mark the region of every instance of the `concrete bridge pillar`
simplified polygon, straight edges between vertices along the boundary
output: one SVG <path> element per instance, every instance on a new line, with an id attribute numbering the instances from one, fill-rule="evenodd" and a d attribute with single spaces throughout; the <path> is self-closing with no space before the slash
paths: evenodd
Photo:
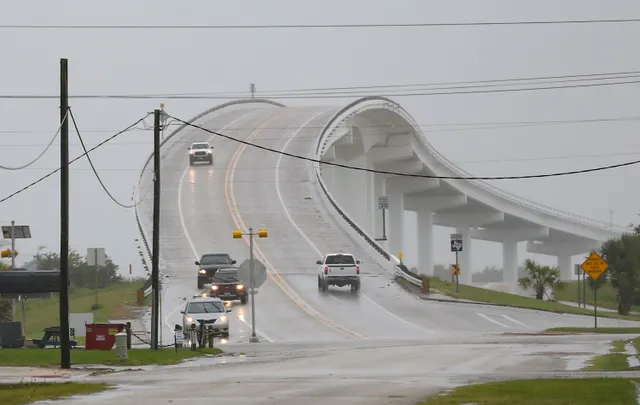
<path id="1" fill-rule="evenodd" d="M 518 246 L 517 242 L 503 242 L 503 282 L 517 282 L 518 276 Z"/>
<path id="2" fill-rule="evenodd" d="M 403 248 L 404 220 L 404 192 L 394 190 L 388 194 L 389 200 L 388 219 L 387 226 L 388 244 L 390 253 L 397 256 L 399 252 L 401 252 Z"/>
<path id="3" fill-rule="evenodd" d="M 418 267 L 419 272 L 433 277 L 433 213 L 427 208 L 423 208 L 417 211 L 417 215 Z"/>
<path id="4" fill-rule="evenodd" d="M 557 266 L 560 271 L 560 276 L 562 280 L 571 280 L 573 277 L 573 270 L 571 266 L 571 256 L 567 254 L 557 255 Z"/>

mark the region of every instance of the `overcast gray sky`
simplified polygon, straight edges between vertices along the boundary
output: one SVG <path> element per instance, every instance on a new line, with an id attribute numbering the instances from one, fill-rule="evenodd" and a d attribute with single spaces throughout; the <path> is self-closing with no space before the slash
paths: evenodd
<path id="1" fill-rule="evenodd" d="M 246 91 L 253 80 L 259 90 L 459 81 L 640 70 L 640 60 L 635 43 L 640 36 L 640 23 L 626 24 L 419 28 L 260 30 L 0 30 L 1 73 L 0 94 L 59 94 L 59 58 L 69 58 L 71 94 L 226 92 Z M 258 1 L 219 1 L 115 0 L 111 2 L 2 0 L 0 24 L 272 24 L 495 21 L 640 17 L 640 4 L 636 1 L 541 0 L 532 1 L 327 0 L 316 2 L 286 0 Z M 636 159 L 640 156 L 639 120 L 468 130 L 426 131 L 431 142 L 446 156 L 474 175 L 513 175 L 576 169 Z M 396 98 L 423 125 L 486 122 L 575 120 L 640 116 L 640 84 L 594 88 L 513 93 Z M 536 201 L 609 222 L 609 210 L 614 210 L 614 222 L 624 225 L 637 219 L 638 205 L 637 166 L 603 173 L 552 179 L 499 181 L 496 185 Z M 136 236 L 132 211 L 115 206 L 101 190 L 86 161 L 75 163 L 71 170 L 71 244 L 83 253 L 87 247 L 103 247 L 123 269 L 131 262 L 137 275 L 143 274 L 133 240 Z M 0 160 L 5 165 L 22 165 L 40 152 L 57 129 L 59 117 L 57 100 L 0 100 Z M 59 247 L 59 176 L 54 176 L 0 205 L 0 223 L 12 220 L 31 225 L 34 239 L 19 243 L 20 258 L 32 255 L 40 244 L 57 251 Z M 151 131 L 131 132 L 91 154 L 107 186 L 118 199 L 128 204 L 141 167 L 151 151 Z M 71 105 L 86 141 L 92 146 L 159 106 L 159 100 L 72 100 Z M 0 171 L 1 198 L 59 166 L 59 149 L 56 145 L 32 168 L 16 172 Z M 501 248 L 496 243 L 474 242 L 474 270 L 502 263 Z M 168 100 L 165 107 L 175 115 L 186 119 L 220 102 L 213 100 Z M 437 232 L 436 263 L 451 262 L 447 228 Z M 349 99 L 325 100 L 284 100 L 288 104 L 345 105 Z M 82 153 L 76 137 L 72 134 L 71 157 Z M 408 246 L 405 253 L 408 263 L 415 262 L 415 247 Z M 555 264 L 554 257 L 541 259 Z"/>

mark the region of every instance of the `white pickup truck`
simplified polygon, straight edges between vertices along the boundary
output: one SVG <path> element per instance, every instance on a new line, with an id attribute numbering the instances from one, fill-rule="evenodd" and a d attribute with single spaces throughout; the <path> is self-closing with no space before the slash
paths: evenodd
<path id="1" fill-rule="evenodd" d="M 336 285 L 340 287 L 350 285 L 352 293 L 360 290 L 360 262 L 354 258 L 353 254 L 341 253 L 330 253 L 325 255 L 323 259 L 316 262 L 320 267 L 318 278 L 318 290 L 327 291 L 329 285 Z"/>

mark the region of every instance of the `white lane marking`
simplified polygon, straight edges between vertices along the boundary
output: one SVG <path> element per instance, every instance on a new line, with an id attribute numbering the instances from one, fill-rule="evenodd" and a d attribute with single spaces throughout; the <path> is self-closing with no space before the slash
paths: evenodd
<path id="1" fill-rule="evenodd" d="M 507 325 L 493 319 L 484 314 L 480 313 L 477 313 L 479 316 L 493 323 L 506 328 L 511 328 L 511 327 Z"/>
<path id="2" fill-rule="evenodd" d="M 320 251 L 300 228 L 291 216 L 289 210 L 284 202 L 280 188 L 279 177 L 279 172 L 283 155 L 284 154 L 279 154 L 276 165 L 275 172 L 275 178 L 276 192 L 281 205 L 289 221 L 296 230 L 307 242 L 315 251 L 319 257 L 324 256 Z M 386 309 L 363 293 L 359 293 L 367 300 L 389 315 L 406 324 L 428 334 L 433 334 L 434 332 L 426 329 L 409 321 Z M 281 151 L 285 152 L 291 142 L 311 121 L 333 109 L 333 108 L 321 112 L 313 116 L 306 121 L 288 138 Z"/>
<path id="3" fill-rule="evenodd" d="M 503 314 L 501 314 L 501 316 L 513 323 L 517 324 L 526 328 L 528 328 L 529 327 L 525 324 L 515 319 Z"/>
<path id="4" fill-rule="evenodd" d="M 182 206 L 182 190 L 184 179 L 190 168 L 188 164 L 184 170 L 178 185 L 178 207 L 180 220 L 183 231 L 196 260 L 198 260 L 199 256 L 196 250 L 195 245 L 189 234 L 185 221 Z M 224 131 L 239 121 L 247 118 L 253 114 L 263 111 L 264 110 L 259 109 L 243 115 L 235 119 L 221 129 L 220 132 Z M 173 329 L 168 320 L 183 304 L 182 304 L 170 312 L 165 318 L 165 324 L 171 329 Z M 270 338 L 256 328 L 256 332 L 270 342 L 274 342 Z M 249 327 L 251 326 L 246 322 L 238 317 L 236 318 Z M 216 135 L 213 135 L 208 140 L 209 143 Z"/>

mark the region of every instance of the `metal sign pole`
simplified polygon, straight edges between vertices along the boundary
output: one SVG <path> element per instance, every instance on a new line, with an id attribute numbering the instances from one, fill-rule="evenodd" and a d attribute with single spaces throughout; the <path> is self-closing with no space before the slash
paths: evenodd
<path id="1" fill-rule="evenodd" d="M 458 268 L 459 264 L 458 255 L 458 251 L 455 252 L 456 260 L 456 292 L 459 292 L 459 277 Z"/>
<path id="2" fill-rule="evenodd" d="M 382 236 L 383 240 L 386 240 L 386 209 L 382 209 Z"/>
<path id="3" fill-rule="evenodd" d="M 12 220 L 11 223 L 11 270 L 15 269 L 15 221 Z M 12 301 L 12 320 L 14 320 L 15 322 L 16 316 L 16 311 L 17 303 L 15 298 L 13 298 Z M 23 322 L 24 324 L 24 319 Z"/>
<path id="4" fill-rule="evenodd" d="M 255 308 L 255 294 L 254 271 L 254 261 L 253 242 L 253 238 L 254 234 L 252 228 L 249 228 L 249 232 L 250 264 L 250 276 L 251 298 L 252 326 L 252 335 L 250 339 L 250 343 L 255 343 L 259 341 L 256 335 L 255 324 L 256 315 Z"/>

